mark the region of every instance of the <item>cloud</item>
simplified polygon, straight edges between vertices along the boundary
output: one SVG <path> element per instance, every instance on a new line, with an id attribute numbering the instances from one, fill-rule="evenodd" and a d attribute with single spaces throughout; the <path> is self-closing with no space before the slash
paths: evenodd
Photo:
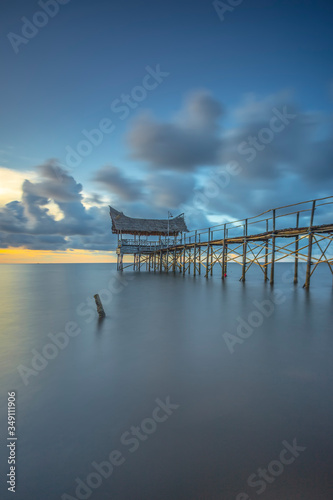
<path id="1" fill-rule="evenodd" d="M 282 92 L 262 98 L 254 95 L 247 95 L 237 107 L 228 111 L 228 128 L 219 120 L 223 119 L 222 106 L 207 91 L 191 94 L 180 113 L 167 123 L 159 122 L 149 116 L 142 116 L 133 125 L 129 135 L 129 141 L 134 157 L 146 162 L 141 169 L 139 178 L 132 177 L 117 166 L 109 165 L 98 169 L 94 175 L 94 180 L 104 193 L 83 191 L 83 186 L 53 159 L 37 167 L 31 176 L 15 177 L 11 189 L 12 198 L 0 211 L 0 247 L 23 246 L 33 249 L 54 250 L 78 249 L 107 251 L 115 247 L 115 239 L 111 232 L 107 205 L 114 203 L 116 208 L 133 217 L 165 218 L 168 210 L 175 214 L 185 212 L 189 229 L 205 228 L 214 221 L 238 219 L 255 215 L 271 208 L 316 198 L 332 195 L 333 168 L 333 119 L 329 114 L 300 108 L 290 92 Z M 226 184 L 224 173 L 230 162 L 237 162 L 240 174 L 230 176 Z M 196 203 L 196 196 L 207 193 L 206 202 L 199 207 Z M 284 115 L 289 116 L 288 125 L 281 119 Z M 0 174 L 7 174 L 8 169 L 1 169 Z M 215 193 L 212 185 L 217 182 Z M 22 187 L 18 191 L 18 181 Z"/>
<path id="2" fill-rule="evenodd" d="M 166 209 L 174 209 L 187 202 L 188 199 L 192 196 L 195 184 L 195 178 L 185 174 L 163 173 L 155 173 L 150 175 L 149 175 L 146 181 L 146 187 L 149 193 L 149 199 L 151 204 L 156 207 L 160 207 Z"/>
<path id="3" fill-rule="evenodd" d="M 21 200 L 8 203 L 0 210 L 0 224 L 1 238 L 0 243 L 2 247 L 17 246 L 24 246 L 31 249 L 39 249 L 64 250 L 71 247 L 88 249 L 92 246 L 97 249 L 104 249 L 107 241 L 106 233 L 108 212 L 106 206 L 86 208 L 82 202 L 82 186 L 53 160 L 35 168 L 40 177 L 37 182 L 26 179 L 23 183 Z M 56 220 L 49 207 L 50 201 L 58 207 L 63 216 L 60 220 Z M 104 239 L 102 244 L 100 237 L 102 234 Z"/>
<path id="4" fill-rule="evenodd" d="M 204 193 L 219 177 L 221 181 L 217 196 L 208 196 L 204 210 L 210 214 L 222 214 L 235 219 L 257 214 L 268 209 L 319 197 L 332 195 L 333 170 L 331 167 L 333 159 L 333 137 L 332 118 L 322 113 L 304 110 L 297 106 L 290 92 L 283 92 L 260 99 L 254 95 L 246 96 L 242 103 L 230 113 L 233 127 L 223 133 L 223 146 L 220 166 L 201 170 L 200 179 L 195 192 Z M 236 162 L 240 173 L 229 178 L 229 182 L 224 183 L 225 177 L 222 173 L 231 162 Z M 290 118 L 286 121 L 274 119 L 285 115 Z"/>
<path id="5" fill-rule="evenodd" d="M 140 199 L 143 195 L 142 191 L 143 187 L 142 183 L 138 180 L 134 180 L 124 176 L 119 168 L 112 166 L 104 166 L 95 173 L 93 180 L 97 182 L 105 189 L 112 193 L 117 195 L 122 200 L 128 201 Z"/>
<path id="6" fill-rule="evenodd" d="M 150 115 L 141 115 L 134 123 L 128 137 L 128 142 L 131 149 L 133 158 L 146 161 L 152 169 L 161 170 L 194 171 L 198 166 L 218 163 L 222 143 L 219 134 L 218 120 L 222 115 L 222 105 L 207 92 L 202 91 L 191 94 L 187 100 L 184 107 L 172 123 L 159 123 Z"/>

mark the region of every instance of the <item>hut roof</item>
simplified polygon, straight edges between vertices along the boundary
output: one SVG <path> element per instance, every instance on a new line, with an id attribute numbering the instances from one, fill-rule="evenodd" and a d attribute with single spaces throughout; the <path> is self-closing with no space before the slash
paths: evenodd
<path id="1" fill-rule="evenodd" d="M 132 218 L 125 216 L 123 212 L 120 212 L 109 206 L 110 210 L 110 215 L 112 222 L 112 232 L 115 233 L 122 232 L 122 234 L 129 234 L 136 235 L 140 234 L 147 235 L 160 235 L 164 236 L 171 235 L 176 235 L 182 232 L 188 232 L 183 213 L 175 217 L 169 219 L 148 219 Z"/>

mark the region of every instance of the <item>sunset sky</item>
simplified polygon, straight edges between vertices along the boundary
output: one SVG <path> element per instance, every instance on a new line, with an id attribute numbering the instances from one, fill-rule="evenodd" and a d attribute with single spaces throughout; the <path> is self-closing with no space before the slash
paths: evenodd
<path id="1" fill-rule="evenodd" d="M 166 218 L 169 210 L 175 215 L 184 212 L 189 229 L 253 215 L 272 207 L 332 195 L 333 163 L 333 37 L 332 33 L 333 3 L 327 0 L 247 0 L 231 3 L 226 11 L 219 2 L 168 1 L 122 2 L 73 0 L 51 1 L 14 0 L 3 3 L 1 19 L 0 168 L 0 263 L 41 262 L 114 262 L 115 238 L 110 229 L 108 204 L 132 217 Z M 223 179 L 235 163 L 238 167 L 214 196 L 211 189 L 213 179 Z"/>

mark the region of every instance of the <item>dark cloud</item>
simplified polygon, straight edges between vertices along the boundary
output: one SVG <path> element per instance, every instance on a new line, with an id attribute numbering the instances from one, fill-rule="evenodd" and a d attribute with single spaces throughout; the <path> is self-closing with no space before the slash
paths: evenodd
<path id="1" fill-rule="evenodd" d="M 193 191 L 195 186 L 195 178 L 185 174 L 163 173 L 157 173 L 155 174 L 149 175 L 146 181 L 146 186 L 149 193 L 149 199 L 151 204 L 157 207 L 160 207 L 166 209 L 175 209 L 187 202 L 189 198 L 193 195 Z"/>
<path id="2" fill-rule="evenodd" d="M 129 145 L 132 151 L 132 158 L 147 161 L 152 169 L 163 170 L 191 171 L 200 165 L 217 164 L 221 148 L 221 140 L 219 136 L 218 120 L 222 114 L 222 106 L 206 92 L 199 92 L 191 95 L 187 101 L 184 108 L 176 119 L 169 123 L 159 123 L 152 117 L 148 115 L 141 115 L 134 123 L 128 137 Z"/>
<path id="3" fill-rule="evenodd" d="M 203 210 L 211 214 L 224 214 L 229 218 L 237 219 L 263 212 L 267 209 L 318 197 L 323 197 L 332 194 L 333 170 L 331 166 L 333 158 L 333 137 L 331 120 L 322 114 L 302 110 L 294 103 L 290 93 L 282 93 L 262 99 L 257 99 L 250 95 L 245 101 L 231 116 L 234 127 L 224 134 L 220 166 L 202 170 L 193 201 L 198 193 L 205 196 L 200 198 L 207 201 L 201 204 Z M 227 176 L 223 174 L 231 163 L 238 165 L 239 175 Z M 217 188 L 212 196 L 214 183 Z"/>
<path id="4" fill-rule="evenodd" d="M 185 211 L 188 227 L 194 229 L 211 225 L 209 217 L 218 215 L 227 220 L 238 219 L 258 214 L 270 208 L 331 195 L 333 182 L 333 135 L 332 118 L 322 113 L 309 112 L 296 105 L 290 93 L 282 93 L 261 99 L 249 95 L 236 110 L 229 111 L 227 128 L 221 129 L 222 106 L 207 93 L 201 92 L 191 96 L 181 112 L 170 123 L 161 123 L 147 116 L 139 118 L 130 132 L 129 140 L 134 156 L 147 162 L 149 168 L 141 170 L 139 179 L 114 166 L 106 166 L 95 172 L 94 181 L 110 194 L 110 203 L 131 217 L 165 218 L 169 209 L 175 215 Z M 108 208 L 96 192 L 83 197 L 81 185 L 52 159 L 37 168 L 39 181 L 23 181 L 21 200 L 9 203 L 0 210 L 0 247 L 23 246 L 28 248 L 57 250 L 80 249 L 108 251 L 114 247 L 115 237 L 111 234 Z M 235 175 L 224 175 L 231 161 L 238 166 L 239 173 Z M 59 221 L 50 209 L 50 201 L 58 207 L 62 217 Z M 320 217 L 320 209 L 315 213 Z"/>
<path id="5" fill-rule="evenodd" d="M 64 250 L 71 247 L 75 240 L 76 248 L 89 248 L 89 244 L 94 238 L 105 237 L 105 233 L 108 226 L 108 214 L 107 207 L 92 207 L 88 209 L 82 204 L 82 185 L 76 182 L 74 178 L 52 161 L 36 168 L 41 178 L 37 183 L 25 180 L 22 186 L 22 201 L 14 201 L 4 206 L 0 211 L 0 219 L 1 243 L 2 247 L 17 246 L 23 246 L 33 249 L 39 249 Z M 58 207 L 62 215 L 61 220 L 56 220 L 50 211 L 48 205 L 51 201 Z"/>
<path id="6" fill-rule="evenodd" d="M 127 177 L 123 175 L 119 168 L 112 166 L 104 166 L 98 171 L 96 173 L 93 179 L 110 192 L 118 196 L 122 200 L 128 201 L 140 199 L 142 196 L 142 183 L 138 180 L 134 180 Z"/>

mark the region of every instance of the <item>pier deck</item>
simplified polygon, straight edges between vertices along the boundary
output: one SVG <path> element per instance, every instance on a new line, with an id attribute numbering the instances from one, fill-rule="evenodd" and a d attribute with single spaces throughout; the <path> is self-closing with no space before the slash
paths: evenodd
<path id="1" fill-rule="evenodd" d="M 148 271 L 159 272 L 175 272 L 199 274 L 204 273 L 206 278 L 213 275 L 213 270 L 220 267 L 221 279 L 227 278 L 227 268 L 229 261 L 241 265 L 240 281 L 245 281 L 247 272 L 254 263 L 263 271 L 264 279 L 274 283 L 276 262 L 294 259 L 294 284 L 299 280 L 299 261 L 306 262 L 305 288 L 310 287 L 310 278 L 319 264 L 325 263 L 333 275 L 333 258 L 330 248 L 333 238 L 333 196 L 268 210 L 257 216 L 235 221 L 230 221 L 223 224 L 182 234 L 180 238 L 175 236 L 171 240 L 143 242 L 119 239 L 117 251 L 118 257 L 118 270 L 131 266 L 139 272 L 144 265 Z M 130 264 L 123 263 L 123 254 L 134 254 L 134 262 Z M 293 206 L 293 212 L 285 211 Z"/>

